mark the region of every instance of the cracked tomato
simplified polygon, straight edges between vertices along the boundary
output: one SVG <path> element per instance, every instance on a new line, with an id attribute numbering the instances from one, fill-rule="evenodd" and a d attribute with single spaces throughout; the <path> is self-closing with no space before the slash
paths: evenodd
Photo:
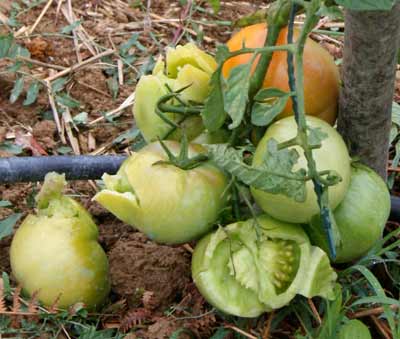
<path id="1" fill-rule="evenodd" d="M 18 282 L 29 295 L 37 293 L 38 300 L 49 307 L 58 299 L 57 307 L 66 308 L 82 301 L 90 309 L 101 305 L 105 300 L 110 290 L 110 283 L 108 273 L 108 261 L 105 253 L 97 241 L 98 235 L 98 229 L 88 212 L 78 203 L 74 200 L 60 193 L 65 184 L 64 176 L 53 173 L 49 173 L 46 177 L 44 186 L 37 197 L 38 205 L 38 213 L 28 215 L 16 232 L 13 238 L 10 251 L 10 257 L 12 272 Z"/>
<path id="2" fill-rule="evenodd" d="M 93 198 L 116 216 L 123 221 L 135 227 L 157 242 L 171 244 L 184 243 L 196 239 L 209 231 L 227 202 L 227 190 L 228 180 L 224 173 L 208 161 L 201 163 L 197 167 L 186 170 L 166 163 L 169 159 L 165 151 L 157 141 L 148 145 L 127 159 L 116 175 L 104 175 L 103 178 L 106 188 Z M 188 149 L 190 159 L 206 151 L 201 145 L 193 144 Z M 180 152 L 180 143 L 172 141 L 165 141 L 165 144 L 175 156 Z"/>
<path id="3" fill-rule="evenodd" d="M 160 59 L 155 66 L 151 75 L 145 75 L 141 77 L 136 87 L 135 94 L 135 103 L 133 109 L 135 121 L 141 132 L 146 142 L 156 141 L 157 138 L 175 140 L 180 140 L 182 134 L 180 128 L 169 134 L 171 126 L 156 113 L 156 104 L 161 97 L 169 93 L 167 86 L 173 91 L 178 91 L 187 86 L 180 94 L 180 99 L 187 103 L 192 102 L 203 103 L 209 92 L 209 83 L 211 75 L 217 66 L 216 62 L 213 57 L 201 50 L 191 43 L 185 45 L 167 49 L 166 58 L 165 62 Z M 196 138 L 205 128 L 199 115 L 194 115 L 187 118 L 181 125 L 189 140 Z M 179 123 L 183 116 L 175 113 L 167 113 L 163 116 L 175 123 Z"/>
<path id="4" fill-rule="evenodd" d="M 199 290 L 208 302 L 223 312 L 243 317 L 256 317 L 265 312 L 287 305 L 298 294 L 308 297 L 320 296 L 330 299 L 334 297 L 333 289 L 336 278 L 336 274 L 330 266 L 329 259 L 324 251 L 312 245 L 300 225 L 281 222 L 267 215 L 261 215 L 254 219 L 235 223 L 219 229 L 203 238 L 197 245 L 194 251 L 192 259 L 192 277 Z"/>

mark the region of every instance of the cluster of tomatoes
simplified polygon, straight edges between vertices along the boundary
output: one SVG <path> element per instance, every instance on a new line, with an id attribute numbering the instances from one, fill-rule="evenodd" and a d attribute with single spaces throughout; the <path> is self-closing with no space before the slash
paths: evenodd
<path id="1" fill-rule="evenodd" d="M 125 161 L 116 175 L 103 175 L 105 188 L 93 198 L 120 219 L 141 231 L 156 242 L 171 244 L 179 244 L 203 238 L 195 248 L 192 268 L 194 280 L 207 300 L 221 310 L 240 316 L 255 316 L 261 313 L 287 304 L 295 295 L 331 297 L 336 276 L 326 255 L 327 247 L 319 215 L 319 209 L 312 182 L 306 182 L 306 200 L 301 202 L 282 194 L 275 194 L 249 187 L 252 196 L 262 213 L 247 220 L 238 220 L 230 225 L 221 225 L 221 215 L 230 209 L 232 197 L 231 190 L 232 178 L 207 158 L 206 144 L 227 142 L 230 132 L 226 129 L 211 133 L 206 131 L 198 114 L 183 120 L 178 113 L 160 113 L 157 106 L 160 99 L 171 91 L 181 92 L 169 102 L 204 103 L 210 91 L 209 82 L 217 64 L 214 58 L 191 44 L 167 50 L 166 60 L 159 59 L 152 74 L 141 77 L 136 89 L 135 120 L 148 144 Z M 308 127 L 320 129 L 326 136 L 319 148 L 312 151 L 318 171 L 333 170 L 342 178 L 341 182 L 329 189 L 329 199 L 339 235 L 337 246 L 337 262 L 346 262 L 354 260 L 365 254 L 381 236 L 389 212 L 390 200 L 386 185 L 376 173 L 361 164 L 352 164 L 345 143 L 333 127 L 336 117 L 339 86 L 339 74 L 333 58 L 320 46 L 308 38 L 304 52 L 304 93 Z M 75 266 L 70 286 L 74 287 L 78 281 L 87 281 L 90 287 L 88 293 L 64 299 L 64 306 L 80 298 L 90 305 L 96 305 L 108 293 L 109 285 L 106 275 L 106 262 L 95 241 L 91 250 L 82 244 L 89 239 L 93 240 L 97 234 L 86 214 L 69 200 L 57 196 L 43 207 L 39 216 L 28 217 L 16 234 L 11 251 L 11 257 L 14 274 L 30 293 L 40 290 L 39 297 L 44 303 L 56 296 L 53 286 L 65 286 L 67 265 Z M 260 168 L 266 158 L 269 139 L 284 142 L 296 136 L 297 126 L 292 115 L 292 104 L 290 100 L 275 122 L 267 128 L 261 140 L 257 143 L 251 166 Z M 275 52 L 263 85 L 289 92 L 288 84 L 286 52 Z M 267 30 L 263 23 L 244 28 L 227 43 L 231 51 L 245 47 L 262 47 Z M 245 54 L 228 59 L 222 70 L 225 78 L 235 66 L 251 61 L 251 55 Z M 51 232 L 58 233 L 57 247 L 50 250 L 39 248 L 40 237 Z M 40 266 L 40 256 L 48 256 L 50 251 L 56 252 L 57 264 Z M 296 146 L 300 156 L 293 169 L 308 168 L 300 147 Z M 286 44 L 287 29 L 282 29 L 276 44 Z M 191 144 L 180 145 L 183 130 Z M 68 218 L 74 218 L 74 226 L 68 226 Z M 58 278 L 51 278 L 56 265 Z M 76 239 L 68 229 L 81 235 Z M 27 256 L 38 261 L 23 261 Z M 63 236 L 70 240 L 62 242 Z M 157 138 L 166 139 L 161 143 Z M 218 225 L 218 230 L 210 233 Z"/>

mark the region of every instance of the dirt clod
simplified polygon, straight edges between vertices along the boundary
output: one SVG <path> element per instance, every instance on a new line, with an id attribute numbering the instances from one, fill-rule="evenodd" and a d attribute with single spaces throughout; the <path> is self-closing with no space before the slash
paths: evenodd
<path id="1" fill-rule="evenodd" d="M 173 302 L 190 280 L 190 257 L 184 249 L 160 245 L 150 241 L 142 234 L 137 232 L 130 234 L 116 242 L 109 254 L 110 269 L 112 285 L 114 292 L 128 300 L 128 303 L 134 304 L 137 297 L 138 291 L 152 291 L 154 297 L 153 302 L 157 304 L 159 309 L 165 309 Z"/>
<path id="2" fill-rule="evenodd" d="M 44 147 L 48 149 L 53 149 L 56 145 L 56 141 L 54 140 L 54 136 L 56 132 L 56 125 L 54 121 L 48 120 L 44 120 L 36 123 L 33 127 L 33 135 L 36 140 Z"/>

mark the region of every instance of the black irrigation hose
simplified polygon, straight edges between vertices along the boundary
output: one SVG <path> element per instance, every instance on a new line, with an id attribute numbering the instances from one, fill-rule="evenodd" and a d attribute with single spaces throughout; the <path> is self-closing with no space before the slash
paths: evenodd
<path id="1" fill-rule="evenodd" d="M 400 221 L 400 197 L 391 195 L 391 211 L 390 215 L 389 220 L 398 221 Z"/>
<path id="2" fill-rule="evenodd" d="M 83 156 L 59 156 L 37 157 L 14 157 L 0 158 L 0 184 L 23 182 L 28 182 L 43 181 L 46 173 L 53 171 L 60 173 L 66 173 L 66 180 L 75 180 L 100 179 L 103 173 L 115 174 L 126 156 L 118 155 L 112 155 L 90 156 L 85 155 Z"/>
<path id="3" fill-rule="evenodd" d="M 66 173 L 66 180 L 77 180 L 100 179 L 103 173 L 115 174 L 126 157 L 122 155 L 112 155 L 90 156 L 85 155 L 83 156 L 59 156 L 37 157 L 18 157 L 0 158 L 0 184 L 9 184 L 21 182 L 29 182 L 42 181 L 47 173 L 53 171 L 60 173 Z M 400 197 L 395 196 L 391 196 L 391 211 L 390 220 L 400 221 Z"/>

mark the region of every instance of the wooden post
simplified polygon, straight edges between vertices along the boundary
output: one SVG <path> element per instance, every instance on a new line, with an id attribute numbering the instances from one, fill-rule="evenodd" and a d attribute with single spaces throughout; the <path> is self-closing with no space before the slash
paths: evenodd
<path id="1" fill-rule="evenodd" d="M 348 10 L 345 15 L 345 41 L 342 74 L 342 85 L 339 104 L 338 129 L 348 146 L 351 155 L 359 157 L 361 161 L 375 170 L 386 180 L 387 175 L 386 170 L 389 145 L 389 135 L 391 124 L 391 111 L 394 88 L 397 59 L 397 55 L 400 45 L 400 1 L 389 11 L 354 11 Z"/>

